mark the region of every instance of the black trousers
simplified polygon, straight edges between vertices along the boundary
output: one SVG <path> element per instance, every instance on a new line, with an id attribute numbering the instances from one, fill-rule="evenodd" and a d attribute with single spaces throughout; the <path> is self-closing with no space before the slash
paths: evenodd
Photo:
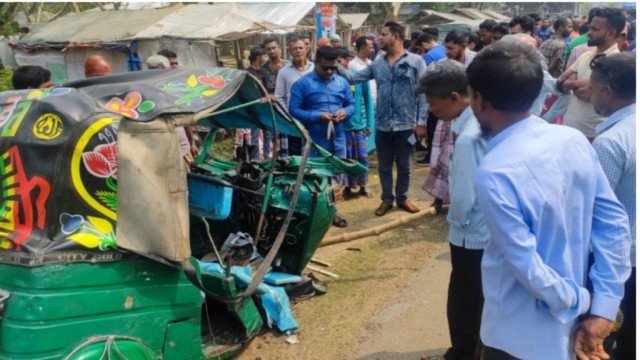
<path id="1" fill-rule="evenodd" d="M 445 353 L 446 360 L 476 360 L 476 353 L 480 340 L 480 325 L 484 300 L 482 291 L 481 272 L 481 263 L 483 250 L 475 250 L 467 249 L 450 244 L 452 269 L 448 291 L 447 314 L 451 342 L 452 346 Z"/>
<path id="2" fill-rule="evenodd" d="M 625 284 L 625 293 L 621 303 L 620 308 L 623 314 L 623 321 L 622 326 L 618 332 L 612 334 L 611 336 L 615 336 L 615 340 L 617 345 L 613 353 L 613 359 L 615 360 L 636 359 L 636 269 L 634 266 L 632 269 L 631 275 Z"/>
<path id="3" fill-rule="evenodd" d="M 427 139 L 427 150 L 426 152 L 427 156 L 431 154 L 432 144 L 434 136 L 435 131 L 437 126 L 438 118 L 435 116 L 430 112 L 428 112 L 427 122 L 426 126 L 427 132 L 426 141 Z"/>
<path id="4" fill-rule="evenodd" d="M 519 360 L 519 359 L 501 350 L 494 348 L 484 346 L 482 360 Z"/>

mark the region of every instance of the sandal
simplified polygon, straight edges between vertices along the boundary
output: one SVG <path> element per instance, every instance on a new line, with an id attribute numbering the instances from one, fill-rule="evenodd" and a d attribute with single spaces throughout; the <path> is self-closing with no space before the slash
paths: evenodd
<path id="1" fill-rule="evenodd" d="M 348 223 L 346 219 L 344 219 L 337 215 L 334 215 L 334 217 L 332 223 L 333 226 L 344 228 L 348 226 Z"/>
<path id="2" fill-rule="evenodd" d="M 373 195 L 368 189 L 364 188 L 360 188 L 359 192 L 357 193 L 361 196 L 363 196 L 367 198 L 372 198 L 373 196 Z"/>

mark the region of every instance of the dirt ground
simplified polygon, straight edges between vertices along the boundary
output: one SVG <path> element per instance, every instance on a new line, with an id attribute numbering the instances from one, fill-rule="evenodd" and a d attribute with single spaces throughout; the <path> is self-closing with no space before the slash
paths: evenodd
<path id="1" fill-rule="evenodd" d="M 449 345 L 446 317 L 446 293 L 450 270 L 449 249 L 446 239 L 447 225 L 445 215 L 440 215 L 427 218 L 395 229 L 382 235 L 320 248 L 315 254 L 316 258 L 332 264 L 326 269 L 340 276 L 336 279 L 317 274 L 319 278 L 327 281 L 329 290 L 327 294 L 292 304 L 293 314 L 300 326 L 294 333 L 299 343 L 291 344 L 285 341 L 287 337 L 274 330 L 265 332 L 252 341 L 238 359 L 284 360 L 289 359 L 354 359 L 363 360 L 386 359 L 418 359 L 422 356 L 442 354 Z M 338 204 L 339 213 L 351 224 L 345 229 L 332 227 L 327 236 L 369 228 L 390 222 L 408 214 L 396 207 L 383 217 L 374 216 L 374 212 L 380 201 L 380 187 L 376 169 L 371 169 L 369 183 L 374 197 L 370 199 L 361 197 L 344 201 Z M 428 167 L 413 166 L 410 197 L 422 210 L 428 208 L 433 199 L 420 188 L 428 172 Z M 425 153 L 417 152 L 415 158 L 419 159 Z"/>

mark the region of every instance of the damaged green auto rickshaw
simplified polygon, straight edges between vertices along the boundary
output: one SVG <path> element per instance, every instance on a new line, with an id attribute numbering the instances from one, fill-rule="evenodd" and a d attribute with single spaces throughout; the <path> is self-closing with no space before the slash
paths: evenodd
<path id="1" fill-rule="evenodd" d="M 309 150 L 314 146 L 303 127 L 269 99 L 261 84 L 246 72 L 222 68 L 207 68 L 191 70 L 146 71 L 78 81 L 56 89 L 0 92 L 0 260 L 0 359 L 225 359 L 234 355 L 263 328 L 264 319 L 274 324 L 260 291 L 270 273 L 294 277 L 301 274 L 329 227 L 335 212 L 334 175 L 344 172 L 358 175 L 367 170 L 361 165 L 335 158 L 318 148 L 323 157 L 308 160 Z M 253 163 L 244 155 L 236 161 L 223 160 L 211 152 L 217 129 L 257 128 L 304 139 L 302 155 Z M 184 168 L 175 128 L 189 125 L 212 128 L 189 172 Z M 242 247 L 226 246 L 231 238 L 244 238 Z M 239 281 L 238 269 L 244 269 L 245 282 Z"/>

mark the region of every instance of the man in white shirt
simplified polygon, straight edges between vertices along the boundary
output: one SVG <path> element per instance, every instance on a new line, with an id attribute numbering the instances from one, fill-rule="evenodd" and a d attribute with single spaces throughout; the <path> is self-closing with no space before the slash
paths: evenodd
<path id="1" fill-rule="evenodd" d="M 556 84 L 558 90 L 564 92 L 574 91 L 564 117 L 563 124 L 577 129 L 591 140 L 595 137 L 595 128 L 605 119 L 595 112 L 594 107 L 590 100 L 590 87 L 591 63 L 597 58 L 619 52 L 616 38 L 625 27 L 625 18 L 623 13 L 620 9 L 607 8 L 596 11 L 591 22 L 588 34 L 588 46 L 596 46 L 595 51 L 589 51 L 580 56 L 576 62 L 560 76 Z"/>
<path id="2" fill-rule="evenodd" d="M 374 48 L 373 41 L 362 35 L 355 43 L 357 53 L 353 60 L 349 61 L 349 68 L 359 71 L 367 67 L 371 63 L 370 56 L 373 52 Z M 375 80 L 370 80 L 370 87 L 372 90 L 372 95 L 374 103 L 376 102 L 377 98 L 377 89 L 376 85 Z"/>

